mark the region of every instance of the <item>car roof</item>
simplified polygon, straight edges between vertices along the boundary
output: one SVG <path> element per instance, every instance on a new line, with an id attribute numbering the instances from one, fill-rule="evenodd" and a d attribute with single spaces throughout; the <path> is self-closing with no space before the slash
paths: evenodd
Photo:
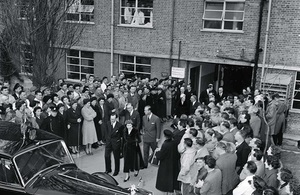
<path id="1" fill-rule="evenodd" d="M 38 129 L 34 129 L 30 127 L 27 127 L 25 135 L 21 132 L 21 125 L 19 124 L 14 123 L 5 121 L 0 121 L 0 154 L 3 156 L 9 157 L 13 156 L 18 153 L 27 149 L 34 147 L 34 143 L 38 142 L 39 141 L 46 142 L 56 140 L 62 140 L 62 138 L 56 135 L 46 131 Z M 31 129 L 36 130 L 36 136 L 34 140 L 30 140 L 26 137 L 28 137 L 28 131 L 33 130 Z"/>

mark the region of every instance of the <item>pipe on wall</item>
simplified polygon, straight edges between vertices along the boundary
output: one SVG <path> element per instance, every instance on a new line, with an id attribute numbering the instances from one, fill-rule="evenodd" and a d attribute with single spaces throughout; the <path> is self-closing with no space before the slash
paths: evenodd
<path id="1" fill-rule="evenodd" d="M 114 58 L 113 60 L 114 56 L 114 0 L 112 0 L 111 3 L 111 49 L 110 54 L 111 52 L 110 61 L 110 71 L 112 77 L 113 74 L 113 70 Z"/>
<path id="2" fill-rule="evenodd" d="M 174 31 L 175 15 L 175 0 L 172 0 L 172 6 L 171 21 L 170 37 L 170 53 L 169 60 L 170 76 L 171 74 L 173 63 L 172 55 L 173 53 L 173 49 L 174 35 Z"/>
<path id="3" fill-rule="evenodd" d="M 266 29 L 265 40 L 263 52 L 263 57 L 262 68 L 261 75 L 260 88 L 261 90 L 263 80 L 264 80 L 265 65 L 266 61 L 266 57 L 268 41 L 269 32 L 270 20 L 271 16 L 272 0 L 269 0 L 268 10 L 267 23 Z"/>

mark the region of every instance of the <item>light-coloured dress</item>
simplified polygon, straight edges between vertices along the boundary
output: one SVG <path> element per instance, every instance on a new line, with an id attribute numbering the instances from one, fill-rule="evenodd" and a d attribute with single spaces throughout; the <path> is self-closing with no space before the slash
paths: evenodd
<path id="1" fill-rule="evenodd" d="M 98 141 L 97 138 L 96 130 L 95 125 L 93 120 L 96 116 L 96 112 L 94 111 L 92 107 L 87 107 L 86 105 L 82 108 L 81 113 L 84 119 L 83 121 L 82 130 L 82 134 L 83 138 L 82 143 L 83 145 L 92 144 Z"/>

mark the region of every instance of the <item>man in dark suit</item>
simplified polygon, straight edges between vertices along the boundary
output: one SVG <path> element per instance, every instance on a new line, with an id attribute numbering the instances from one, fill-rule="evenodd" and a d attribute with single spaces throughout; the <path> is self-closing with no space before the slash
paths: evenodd
<path id="1" fill-rule="evenodd" d="M 237 157 L 236 166 L 237 173 L 240 174 L 243 168 L 243 167 L 246 163 L 248 159 L 249 153 L 251 152 L 251 148 L 250 147 L 245 141 L 246 136 L 247 132 L 243 130 L 239 130 L 234 136 L 236 141 L 237 141 L 236 146 L 236 153 Z"/>
<path id="2" fill-rule="evenodd" d="M 117 117 L 115 113 L 112 113 L 110 117 L 110 122 L 108 122 L 106 130 L 106 138 L 105 155 L 105 159 L 106 173 L 110 173 L 112 171 L 111 168 L 111 153 L 113 153 L 115 164 L 115 170 L 113 174 L 113 176 L 114 176 L 118 175 L 120 167 L 120 158 L 121 140 L 123 133 L 123 126 L 116 119 Z"/>
<path id="3" fill-rule="evenodd" d="M 141 124 L 139 112 L 136 110 L 134 110 L 133 105 L 130 103 L 129 102 L 126 106 L 125 117 L 125 121 L 128 120 L 132 120 L 133 124 L 133 127 L 137 129 L 138 131 L 140 128 L 140 122 Z"/>
<path id="4" fill-rule="evenodd" d="M 220 195 L 222 194 L 221 191 L 222 174 L 220 170 L 219 169 L 215 169 L 216 164 L 216 160 L 212 157 L 208 155 L 204 157 L 205 163 L 205 169 L 209 172 L 203 182 L 201 179 L 197 184 L 198 186 L 196 187 L 200 187 L 200 194 L 203 195 Z"/>
<path id="5" fill-rule="evenodd" d="M 101 129 L 101 136 L 100 143 L 103 144 L 106 142 L 106 138 L 105 134 L 106 134 L 107 123 L 109 120 L 109 113 L 107 107 L 107 105 L 105 103 L 105 99 L 104 97 L 100 97 L 99 100 L 99 108 L 100 118 L 99 116 L 100 120 L 99 122 Z"/>
<path id="6" fill-rule="evenodd" d="M 153 114 L 151 110 L 151 106 L 146 106 L 144 110 L 145 114 L 145 116 L 143 116 L 143 142 L 144 158 L 145 168 L 147 168 L 149 157 L 149 151 L 150 147 L 151 147 L 153 154 L 157 146 L 157 142 L 159 141 L 161 132 L 161 125 L 159 117 Z"/>
<path id="7" fill-rule="evenodd" d="M 215 89 L 214 91 L 213 88 L 213 84 L 209 84 L 206 90 L 202 91 L 200 94 L 199 102 L 202 104 L 208 105 L 210 97 L 210 94 L 215 95 L 216 95 Z"/>
<path id="8" fill-rule="evenodd" d="M 225 98 L 227 98 L 227 96 L 224 92 L 224 91 L 223 87 L 219 87 L 218 92 L 216 95 L 216 99 L 215 97 L 217 103 L 220 102 Z"/>
<path id="9" fill-rule="evenodd" d="M 188 105 L 190 105 L 189 110 L 189 114 L 192 115 L 196 112 L 195 111 L 200 104 L 201 103 L 197 102 L 197 97 L 194 95 L 193 94 L 190 98 L 190 102 L 192 102 Z"/>

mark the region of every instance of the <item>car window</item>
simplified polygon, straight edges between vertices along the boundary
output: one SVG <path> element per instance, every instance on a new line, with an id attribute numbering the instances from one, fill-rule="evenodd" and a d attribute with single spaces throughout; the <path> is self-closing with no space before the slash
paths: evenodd
<path id="1" fill-rule="evenodd" d="M 40 172 L 46 169 L 63 164 L 73 163 L 73 161 L 69 155 L 67 153 L 60 140 L 56 142 L 49 143 L 47 144 L 43 144 L 27 151 L 20 154 L 15 157 L 15 162 L 18 169 L 25 184 L 33 177 Z"/>
<path id="2" fill-rule="evenodd" d="M 1 158 L 0 161 L 1 164 L 0 169 L 0 182 L 7 183 L 15 184 L 19 184 L 19 182 L 16 176 L 15 170 L 13 165 L 11 161 L 7 159 Z"/>

